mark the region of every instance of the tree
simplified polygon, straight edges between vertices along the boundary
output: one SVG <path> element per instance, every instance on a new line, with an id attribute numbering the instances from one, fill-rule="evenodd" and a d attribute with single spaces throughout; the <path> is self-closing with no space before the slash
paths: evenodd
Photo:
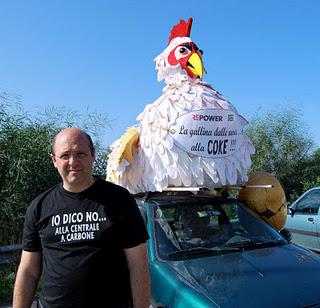
<path id="1" fill-rule="evenodd" d="M 257 114 L 251 119 L 247 132 L 248 135 L 255 147 L 256 151 L 253 157 L 253 164 L 250 172 L 261 170 L 269 172 L 278 178 L 283 185 L 288 200 L 292 200 L 301 194 L 304 190 L 304 184 L 302 180 L 305 179 L 305 166 L 310 157 L 310 151 L 313 145 L 312 139 L 308 136 L 306 127 L 301 118 L 301 113 L 294 108 L 289 107 L 270 112 L 264 116 Z"/>
<path id="2" fill-rule="evenodd" d="M 106 117 L 89 112 L 85 115 L 80 115 L 73 111 L 64 110 L 53 108 L 46 110 L 42 113 L 38 113 L 36 117 L 28 115 L 23 109 L 17 98 L 11 96 L 4 92 L 0 96 L 0 245 L 7 244 L 14 244 L 20 242 L 22 233 L 22 227 L 27 206 L 41 192 L 46 190 L 61 180 L 51 161 L 50 156 L 50 147 L 51 141 L 54 135 L 63 128 L 74 126 L 79 127 L 84 129 L 92 135 L 96 141 L 95 145 L 97 148 L 97 157 L 94 169 L 98 176 L 105 178 L 105 173 L 106 157 L 107 151 L 103 147 L 99 139 L 100 132 L 107 122 Z"/>
<path id="3" fill-rule="evenodd" d="M 304 168 L 303 167 L 304 173 L 304 178 L 303 182 L 304 186 L 304 191 L 316 186 L 320 186 L 320 149 L 317 149 L 306 162 Z"/>

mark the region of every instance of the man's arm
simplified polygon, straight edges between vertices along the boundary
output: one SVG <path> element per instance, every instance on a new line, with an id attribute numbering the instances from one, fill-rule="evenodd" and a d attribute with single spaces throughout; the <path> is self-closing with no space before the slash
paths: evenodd
<path id="1" fill-rule="evenodd" d="M 144 243 L 135 247 L 126 249 L 125 250 L 128 266 L 130 273 L 130 281 L 133 299 L 134 308 L 144 308 L 148 307 L 151 303 L 150 286 L 150 277 L 149 272 L 147 251 L 146 244 Z"/>
<path id="2" fill-rule="evenodd" d="M 41 273 L 41 262 L 42 254 L 39 252 L 32 252 L 22 251 L 21 259 L 15 283 L 13 299 L 13 308 L 30 308 L 32 303 L 33 299 Z"/>

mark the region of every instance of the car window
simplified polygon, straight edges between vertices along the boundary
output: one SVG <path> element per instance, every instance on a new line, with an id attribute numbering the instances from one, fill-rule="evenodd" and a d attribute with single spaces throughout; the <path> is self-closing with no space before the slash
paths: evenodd
<path id="1" fill-rule="evenodd" d="M 294 207 L 296 213 L 311 214 L 317 214 L 319 210 L 320 202 L 320 190 L 312 190 L 309 192 L 298 201 L 296 203 Z"/>
<path id="2" fill-rule="evenodd" d="M 161 258 L 170 259 L 170 256 L 180 256 L 179 252 L 189 251 L 196 252 L 201 248 L 205 251 L 218 251 L 222 250 L 230 252 L 245 248 L 254 247 L 253 243 L 266 243 L 275 242 L 283 244 L 284 242 L 280 235 L 263 221 L 257 217 L 249 210 L 238 203 L 220 202 L 216 202 L 201 202 L 175 203 L 171 206 L 167 204 L 156 207 L 154 225 L 155 229 L 156 245 L 158 253 Z"/>

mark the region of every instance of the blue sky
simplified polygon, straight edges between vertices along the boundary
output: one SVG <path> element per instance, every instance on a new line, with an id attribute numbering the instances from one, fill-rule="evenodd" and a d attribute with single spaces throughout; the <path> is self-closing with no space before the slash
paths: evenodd
<path id="1" fill-rule="evenodd" d="M 191 37 L 204 52 L 204 63 L 208 73 L 204 79 L 233 103 L 240 113 L 248 119 L 259 110 L 265 112 L 287 105 L 300 108 L 307 130 L 317 146 L 320 146 L 319 94 L 320 78 L 320 0 L 281 0 L 173 1 L 97 1 L 68 0 L 62 1 L 30 1 L 0 0 L 0 90 L 21 96 L 24 108 L 32 113 L 50 106 L 65 106 L 80 112 L 90 111 L 109 115 L 111 128 L 105 130 L 101 138 L 106 145 L 112 143 L 130 126 L 136 123 L 136 117 L 143 110 L 145 105 L 153 102 L 162 94 L 163 82 L 157 83 L 154 59 L 166 47 L 172 26 L 182 19 L 194 18 Z"/>

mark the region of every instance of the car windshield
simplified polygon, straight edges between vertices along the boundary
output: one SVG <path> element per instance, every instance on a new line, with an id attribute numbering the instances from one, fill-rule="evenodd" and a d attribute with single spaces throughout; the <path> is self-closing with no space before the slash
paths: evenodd
<path id="1" fill-rule="evenodd" d="M 178 201 L 171 200 L 157 206 L 155 210 L 155 227 L 156 247 L 160 258 L 173 260 L 191 258 L 202 256 L 229 253 L 247 250 L 256 249 L 285 244 L 286 242 L 280 234 L 260 219 L 252 212 L 247 208 L 234 200 L 215 198 L 191 198 Z"/>

